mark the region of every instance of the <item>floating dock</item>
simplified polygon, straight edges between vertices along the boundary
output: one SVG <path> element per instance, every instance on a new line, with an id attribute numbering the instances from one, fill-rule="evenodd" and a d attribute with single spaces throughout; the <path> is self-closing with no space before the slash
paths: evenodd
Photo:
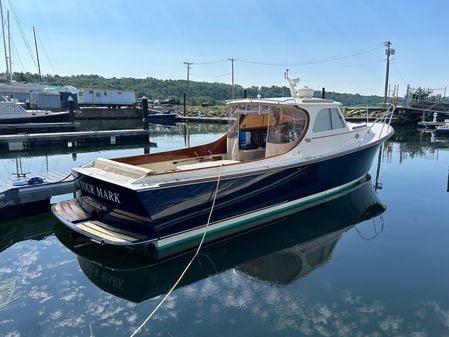
<path id="1" fill-rule="evenodd" d="M 445 122 L 431 121 L 420 121 L 422 122 L 418 122 L 417 124 L 419 127 L 430 128 L 434 129 L 439 126 L 444 126 L 445 124 Z"/>
<path id="2" fill-rule="evenodd" d="M 68 148 L 73 148 L 87 146 L 104 143 L 113 145 L 118 144 L 123 144 L 130 141 L 139 141 L 151 144 L 150 139 L 149 131 L 145 129 L 127 129 L 125 130 L 111 130 L 70 132 L 17 134 L 7 135 L 0 135 L 0 150 L 4 149 L 12 151 L 19 151 L 38 146 L 60 146 Z"/>
<path id="3" fill-rule="evenodd" d="M 12 217 L 19 217 L 47 211 L 50 206 L 50 197 L 75 192 L 75 180 L 69 171 L 56 171 L 51 172 L 39 173 L 37 176 L 43 179 L 43 183 L 30 185 L 26 183 L 30 178 L 17 178 L 13 176 L 9 177 L 0 178 L 0 221 Z M 23 205 L 29 205 L 26 207 Z"/>
<path id="4" fill-rule="evenodd" d="M 188 122 L 216 123 L 227 124 L 229 120 L 229 118 L 225 117 L 210 117 L 200 116 L 196 117 L 190 116 L 181 116 L 179 115 L 175 117 L 177 121 Z"/>
<path id="5" fill-rule="evenodd" d="M 9 124 L 0 124 L 0 133 L 11 132 L 17 133 L 20 132 L 35 131 L 40 130 L 38 131 L 56 130 L 54 129 L 61 130 L 70 130 L 72 131 L 81 125 L 78 123 L 62 122 L 60 123 L 31 123 Z"/>

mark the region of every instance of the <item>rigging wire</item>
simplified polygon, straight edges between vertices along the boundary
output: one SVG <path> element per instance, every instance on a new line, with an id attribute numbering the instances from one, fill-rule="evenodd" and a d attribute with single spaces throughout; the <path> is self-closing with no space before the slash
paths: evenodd
<path id="1" fill-rule="evenodd" d="M 218 173 L 216 186 L 212 203 L 208 218 L 205 229 L 200 242 L 194 255 L 180 275 L 176 282 L 173 285 L 167 293 L 155 308 L 148 316 L 140 326 L 132 333 L 130 337 L 134 337 L 144 326 L 152 317 L 162 305 L 171 294 L 177 286 L 184 276 L 198 255 L 203 244 L 206 236 L 207 235 L 210 222 L 213 210 L 214 210 L 216 198 L 218 193 L 222 171 L 223 163 L 219 167 L 219 171 Z"/>
<path id="2" fill-rule="evenodd" d="M 42 47 L 43 50 L 48 62 L 52 70 L 54 76 L 55 74 L 56 76 L 56 73 L 52 63 L 47 53 L 43 43 L 42 42 L 40 38 L 38 33 L 36 33 L 38 39 L 41 47 Z"/>
<path id="3" fill-rule="evenodd" d="M 21 66 L 22 71 L 23 73 L 25 72 L 25 68 L 21 59 L 20 55 L 14 42 L 12 38 L 11 40 L 13 48 L 14 52 L 15 50 L 15 55 L 17 59 L 18 59 Z"/>
<path id="4" fill-rule="evenodd" d="M 12 4 L 11 0 L 8 0 L 8 2 L 10 6 L 10 8 L 13 14 L 14 19 L 18 27 L 23 39 L 26 46 L 33 62 L 37 70 L 37 62 L 33 54 L 32 49 L 25 34 L 19 19 Z"/>

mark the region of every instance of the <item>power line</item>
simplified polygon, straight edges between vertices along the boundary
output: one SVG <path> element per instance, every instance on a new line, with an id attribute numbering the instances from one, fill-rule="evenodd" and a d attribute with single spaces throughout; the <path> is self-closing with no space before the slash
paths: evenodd
<path id="1" fill-rule="evenodd" d="M 288 63 L 282 62 L 273 62 L 273 63 L 253 61 L 252 60 L 236 59 L 236 61 L 244 63 L 260 65 L 269 66 L 286 66 L 305 65 L 330 62 L 336 61 L 347 58 L 358 56 L 363 54 L 370 53 L 378 49 L 383 46 L 383 43 L 372 47 L 361 49 L 330 57 L 326 58 L 314 59 L 292 62 Z"/>
<path id="2" fill-rule="evenodd" d="M 201 75 L 190 73 L 190 76 L 197 77 L 205 77 L 210 78 L 223 77 L 228 76 L 232 73 L 230 72 L 227 73 L 211 75 Z"/>
<path id="3" fill-rule="evenodd" d="M 199 65 L 207 65 L 212 64 L 223 63 L 227 61 L 226 59 L 220 59 L 218 60 L 211 61 L 199 62 L 190 62 L 190 64 Z"/>
<path id="4" fill-rule="evenodd" d="M 407 83 L 403 77 L 397 66 L 395 62 L 393 62 L 394 60 L 395 59 L 391 60 L 391 64 L 393 64 L 393 66 L 397 72 L 404 84 L 407 85 Z"/>

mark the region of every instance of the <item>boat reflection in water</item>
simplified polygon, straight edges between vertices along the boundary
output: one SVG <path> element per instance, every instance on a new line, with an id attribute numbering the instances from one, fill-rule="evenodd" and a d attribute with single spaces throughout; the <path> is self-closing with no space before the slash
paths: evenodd
<path id="1" fill-rule="evenodd" d="M 39 241 L 53 235 L 53 228 L 56 222 L 50 212 L 37 215 L 19 219 L 19 220 L 4 222 L 0 221 L 0 253 L 18 243 L 27 240 L 34 240 Z"/>
<path id="2" fill-rule="evenodd" d="M 252 231 L 203 247 L 202 251 L 182 280 L 178 287 L 185 286 L 231 268 L 263 281 L 280 285 L 286 284 L 305 275 L 330 260 L 333 250 L 343 233 L 358 223 L 370 219 L 383 213 L 385 208 L 375 193 L 369 175 L 365 181 L 327 202 L 306 210 L 300 211 L 270 222 Z M 109 293 L 134 302 L 140 302 L 167 292 L 177 279 L 192 256 L 193 252 L 161 259 L 124 248 L 108 246 L 100 246 L 87 241 L 83 243 L 72 239 L 70 230 L 59 224 L 55 229 L 57 237 L 64 245 L 77 254 L 80 267 L 89 279 L 100 288 Z"/>

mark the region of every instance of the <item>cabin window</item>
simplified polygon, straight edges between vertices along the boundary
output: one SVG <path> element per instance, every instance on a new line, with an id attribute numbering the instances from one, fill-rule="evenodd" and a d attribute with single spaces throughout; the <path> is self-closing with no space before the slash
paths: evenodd
<path id="1" fill-rule="evenodd" d="M 83 92 L 81 91 L 78 93 L 79 97 L 83 97 Z"/>
<path id="2" fill-rule="evenodd" d="M 272 143 L 282 144 L 294 142 L 299 139 L 303 132 L 306 123 L 307 117 L 306 113 L 304 111 L 290 107 L 273 107 L 270 116 L 269 122 L 267 142 Z"/>
<path id="3" fill-rule="evenodd" d="M 298 143 L 305 131 L 308 116 L 304 110 L 301 110 L 294 107 L 273 107 L 269 116 L 266 152 L 266 157 L 274 156 L 285 153 L 293 149 Z"/>
<path id="4" fill-rule="evenodd" d="M 101 93 L 100 92 L 96 92 L 96 97 L 101 97 Z"/>
<path id="5" fill-rule="evenodd" d="M 346 127 L 344 121 L 338 109 L 336 108 L 325 108 L 320 111 L 317 116 L 313 127 L 313 131 L 316 132 L 327 131 Z"/>

